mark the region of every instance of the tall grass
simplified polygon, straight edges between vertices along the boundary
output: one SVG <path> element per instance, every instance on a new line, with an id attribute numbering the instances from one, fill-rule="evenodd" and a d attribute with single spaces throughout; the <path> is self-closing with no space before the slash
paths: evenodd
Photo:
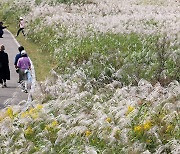
<path id="1" fill-rule="evenodd" d="M 55 70 L 61 73 L 65 72 L 70 71 L 69 73 L 73 73 L 72 65 L 74 65 L 76 68 L 81 67 L 85 70 L 86 74 L 89 78 L 94 78 L 97 80 L 101 80 L 101 76 L 107 76 L 109 81 L 114 80 L 119 80 L 125 84 L 135 84 L 142 78 L 143 78 L 154 83 L 158 81 L 165 85 L 169 83 L 172 80 L 179 80 L 179 66 L 178 68 L 179 62 L 178 58 L 174 59 L 172 55 L 178 56 L 177 46 L 173 46 L 168 43 L 169 41 L 165 35 L 163 40 L 160 39 L 164 36 L 145 36 L 132 33 L 133 34 L 114 34 L 110 33 L 104 34 L 97 34 L 93 36 L 81 38 L 82 39 L 67 36 L 66 34 L 64 38 L 58 37 L 55 31 L 49 27 L 45 27 L 37 33 L 30 33 L 31 39 L 38 43 L 43 50 L 47 51 L 57 60 L 58 64 Z M 44 35 L 49 31 L 48 35 Z"/>
<path id="2" fill-rule="evenodd" d="M 33 95 L 34 100 L 26 105 L 26 111 L 19 106 L 7 108 L 1 112 L 0 123 L 2 127 L 0 130 L 0 153 L 5 153 L 9 152 L 18 153 L 108 153 L 112 153 L 116 154 L 123 153 L 137 154 L 142 153 L 177 153 L 179 149 L 179 107 L 180 91 L 179 87 L 180 67 L 180 57 L 177 37 L 172 42 L 168 36 L 163 34 L 149 35 L 133 33 L 125 33 L 99 32 L 87 29 L 92 32 L 82 36 L 71 33 L 66 25 L 60 22 L 47 24 L 45 19 L 49 19 L 46 15 L 38 17 L 27 24 L 26 31 L 27 36 L 25 40 L 21 35 L 18 40 L 26 47 L 36 67 L 36 73 L 39 79 L 44 79 L 50 69 L 54 69 L 48 79 L 40 84 Z M 10 29 L 15 35 L 17 19 L 22 13 L 30 13 L 31 7 L 24 7 L 20 9 L 8 4 L 1 11 L 1 16 L 4 21 L 10 25 Z M 35 7 L 44 3 L 51 4 L 49 9 L 53 9 L 52 5 L 62 3 L 69 4 L 73 1 L 41 0 L 35 0 Z M 157 20 L 143 20 L 148 26 L 158 26 Z M 21 3 L 30 3 L 25 0 Z M 131 4 L 129 7 L 131 13 Z"/>
<path id="3" fill-rule="evenodd" d="M 178 47 L 171 45 L 167 37 L 160 34 L 156 36 L 149 35 L 142 35 L 133 33 L 129 34 L 115 34 L 109 33 L 99 34 L 97 33 L 91 36 L 79 38 L 78 37 L 69 35 L 65 26 L 59 24 L 50 26 L 42 24 L 42 18 L 38 18 L 27 25 L 27 41 L 37 44 L 40 49 L 30 52 L 35 61 L 35 66 L 37 70 L 38 78 L 44 78 L 49 70 L 53 68 L 60 73 L 64 73 L 68 71 L 73 74 L 72 64 L 76 67 L 81 67 L 85 70 L 86 74 L 89 78 L 94 78 L 103 82 L 111 82 L 111 80 L 119 80 L 125 84 L 135 84 L 142 78 L 146 79 L 154 84 L 158 81 L 165 85 L 169 83 L 172 80 L 179 80 L 179 54 Z M 3 8 L 3 12 L 2 18 L 6 23 L 10 25 L 10 29 L 15 32 L 15 29 L 18 18 L 23 14 L 28 14 L 32 8 L 26 6 L 19 10 L 13 6 L 9 7 L 8 6 Z M 72 1 L 55 1 L 61 3 L 71 2 Z M 36 57 L 42 60 L 36 63 Z M 106 75 L 106 81 L 103 81 L 102 77 L 104 78 Z M 59 30 L 63 36 L 59 35 L 58 32 Z M 41 61 L 47 61 L 46 65 Z M 40 1 L 36 1 L 37 4 L 42 2 Z"/>

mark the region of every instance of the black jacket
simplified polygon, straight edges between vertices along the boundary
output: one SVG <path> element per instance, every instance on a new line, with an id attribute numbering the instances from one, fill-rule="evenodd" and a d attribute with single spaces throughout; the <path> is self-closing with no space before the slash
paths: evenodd
<path id="1" fill-rule="evenodd" d="M 10 80 L 10 76 L 9 63 L 8 54 L 3 51 L 0 51 L 0 79 L 5 79 Z"/>
<path id="2" fill-rule="evenodd" d="M 0 25 L 0 33 L 2 36 L 3 32 L 4 34 L 3 29 L 7 28 L 7 26 L 4 26 Z"/>

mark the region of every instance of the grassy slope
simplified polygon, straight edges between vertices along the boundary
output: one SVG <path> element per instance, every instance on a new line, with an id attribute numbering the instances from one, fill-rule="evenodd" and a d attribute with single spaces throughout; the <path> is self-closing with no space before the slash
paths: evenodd
<path id="1" fill-rule="evenodd" d="M 50 69 L 55 68 L 58 72 L 63 74 L 66 73 L 66 69 L 71 71 L 73 74 L 72 63 L 74 63 L 76 67 L 81 67 L 84 61 L 89 61 L 91 58 L 92 66 L 84 66 L 87 77 L 99 79 L 101 74 L 106 76 L 111 77 L 112 73 L 115 73 L 110 71 L 114 69 L 117 71 L 122 68 L 124 74 L 121 74 L 122 78 L 118 79 L 127 84 L 132 83 L 136 83 L 134 76 L 136 76 L 137 80 L 143 78 L 152 82 L 153 83 L 159 81 L 164 84 L 168 84 L 170 80 L 179 80 L 178 73 L 178 62 L 175 62 L 171 59 L 165 56 L 169 49 L 169 47 L 165 48 L 167 42 L 163 42 L 160 47 L 156 44 L 159 44 L 158 39 L 154 39 L 154 37 L 149 37 L 143 36 L 144 41 L 142 43 L 141 37 L 135 34 L 125 35 L 116 35 L 112 34 L 98 35 L 92 38 L 84 38 L 80 40 L 72 37 L 66 36 L 66 31 L 64 31 L 65 37 L 58 37 L 52 27 L 44 27 L 41 19 L 37 18 L 38 19 L 29 24 L 30 31 L 28 33 L 28 39 L 25 40 L 22 36 L 17 39 L 26 49 L 33 61 L 35 66 L 37 78 L 39 80 L 44 80 L 48 75 Z M 25 14 L 29 12 L 31 8 L 25 7 L 20 11 L 15 8 L 9 8 L 7 5 L 7 9 L 3 7 L 4 12 L 1 13 L 1 19 L 10 25 L 10 29 L 14 35 L 17 30 L 17 20 L 21 14 Z M 161 72 L 164 70 L 168 70 L 168 73 L 165 81 L 161 76 Z M 56 60 L 54 57 L 54 49 L 61 49 L 56 56 Z M 43 27 L 39 30 L 33 31 L 36 27 L 37 24 Z M 92 55 L 99 53 L 99 57 L 93 57 Z M 59 30 L 64 30 L 60 28 Z M 111 70 L 108 68 L 113 68 Z"/>
<path id="2" fill-rule="evenodd" d="M 111 55 L 105 64 L 106 64 L 106 67 L 112 65 L 118 69 L 122 65 L 121 60 L 123 60 L 122 52 L 117 56 L 119 56 L 117 61 L 114 61 L 114 58 L 116 58 L 115 51 L 119 50 L 127 54 L 132 52 L 129 51 L 141 51 L 142 46 L 140 42 L 138 47 L 133 46 L 138 43 L 138 37 L 134 36 L 129 39 L 125 39 L 120 36 L 112 35 L 108 37 L 103 37 L 99 39 L 89 40 L 84 40 L 79 44 L 72 48 L 67 56 L 63 58 L 64 62 L 67 62 L 64 67 L 69 67 L 72 61 L 76 62 L 76 64 L 81 66 L 83 60 L 88 58 L 94 53 L 99 53 L 106 56 Z M 30 56 L 34 62 L 36 69 L 36 73 L 39 80 L 43 80 L 47 76 L 49 71 L 57 62 L 49 61 L 50 52 L 44 49 L 43 53 L 41 47 L 36 45 L 30 41 L 25 39 L 21 35 L 17 40 L 23 45 L 24 45 Z M 137 132 L 133 131 L 133 128 L 135 128 L 141 124 L 142 118 L 146 117 L 148 111 L 152 111 L 149 106 L 142 105 L 139 110 L 138 116 L 135 117 L 132 121 L 132 129 L 130 133 L 132 142 L 137 141 L 144 143 L 149 139 L 150 144 L 147 144 L 147 147 L 152 153 L 153 151 L 159 143 L 156 143 L 155 139 L 151 135 L 147 135 L 146 131 L 142 131 L 142 135 Z M 73 146 L 78 147 L 80 150 L 83 149 L 82 145 L 86 145 L 86 137 L 78 135 L 80 136 L 69 136 L 62 140 L 59 144 L 54 146 L 54 150 L 58 153 L 60 151 L 63 153 L 68 153 L 72 145 L 72 140 L 75 140 Z M 122 149 L 121 145 L 112 144 L 115 146 L 110 146 L 103 140 L 97 137 L 96 132 L 89 137 L 89 145 L 95 147 L 101 152 L 105 149 L 107 153 L 119 153 Z M 37 129 L 36 124 L 32 122 L 32 128 L 36 131 L 31 133 L 29 137 L 26 135 L 27 144 L 31 142 L 35 143 L 34 151 L 42 151 L 40 148 L 46 146 L 46 143 L 40 138 L 38 138 L 39 129 Z M 100 65 L 99 61 L 102 59 L 99 58 L 91 60 L 94 65 L 89 66 L 91 67 L 86 69 L 93 70 L 94 75 L 92 71 L 93 76 L 98 78 L 99 75 L 104 68 L 104 64 Z M 157 124 L 160 129 L 160 136 L 164 137 L 163 135 L 166 128 L 166 124 L 162 124 L 158 121 L 161 121 L 160 116 L 164 114 L 160 109 L 158 114 L 152 115 L 152 123 L 153 125 Z M 54 144 L 58 129 L 56 131 L 56 127 L 53 127 L 53 131 L 50 129 L 46 137 Z M 10 25 L 10 29 L 14 35 L 17 31 L 15 22 L 6 22 Z M 40 131 L 44 131 L 46 125 L 50 125 L 49 122 L 42 121 L 40 129 Z M 170 139 L 179 135 L 176 135 L 172 136 L 171 132 L 175 132 L 171 130 L 165 135 L 169 135 L 167 138 Z M 73 112 L 71 106 L 65 110 L 67 115 Z M 139 58 L 136 54 L 135 56 L 132 55 L 132 59 L 137 66 L 139 66 L 136 62 L 133 57 L 136 56 L 137 60 L 142 59 L 141 56 Z M 88 102 L 91 100 L 79 100 L 78 104 L 82 104 L 82 102 Z M 119 132 L 117 131 L 116 137 L 119 143 L 121 141 L 119 137 Z M 53 113 L 55 117 L 57 116 L 55 111 L 51 113 L 47 113 L 52 115 Z M 175 127 L 177 122 L 170 125 L 171 127 Z M 125 46 L 118 46 L 118 42 L 120 42 Z M 131 50 L 126 49 L 128 43 Z M 43 40 L 45 45 L 49 40 Z M 111 130 L 107 130 L 107 134 L 111 132 Z M 61 62 L 58 67 L 62 68 Z M 105 75 L 109 74 L 108 70 Z M 92 101 L 90 104 L 96 103 Z M 37 125 L 41 122 L 37 121 Z M 152 127 L 150 123 L 148 127 Z M 103 100 L 103 103 L 108 101 Z M 78 105 L 76 112 L 78 112 Z M 88 112 L 90 110 L 87 106 Z M 168 140 L 166 139 L 163 141 L 165 142 Z M 132 67 L 133 69 L 132 71 L 136 68 Z M 140 67 L 138 70 L 142 69 Z M 109 95 L 109 92 L 106 93 Z M 164 125 L 164 128 L 161 126 Z M 73 109 L 75 108 L 73 105 Z M 147 102 L 143 103 L 146 104 Z M 128 59 L 131 60 L 131 58 Z"/>

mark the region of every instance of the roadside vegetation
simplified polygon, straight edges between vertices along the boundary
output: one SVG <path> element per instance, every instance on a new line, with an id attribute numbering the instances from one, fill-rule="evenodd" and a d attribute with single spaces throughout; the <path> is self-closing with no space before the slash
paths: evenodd
<path id="1" fill-rule="evenodd" d="M 100 2 L 96 0 L 78 0 L 74 1 L 68 0 L 37 0 L 31 1 L 21 0 L 21 5 L 19 5 L 19 1 L 7 0 L 0 3 L 1 8 L 0 17 L 5 23 L 9 25 L 9 29 L 14 35 L 17 30 L 17 22 L 21 15 L 26 21 L 26 37 L 20 36 L 17 41 L 24 45 L 34 64 L 38 81 L 34 95 L 33 93 L 34 100 L 22 110 L 20 106 L 10 107 L 1 111 L 0 127 L 5 128 L 5 122 L 8 129 L 4 135 L 0 135 L 0 145 L 2 153 L 13 152 L 20 152 L 34 153 L 38 152 L 53 153 L 135 153 L 177 153 L 180 145 L 179 123 L 180 117 L 179 109 L 180 93 L 180 54 L 177 25 L 179 25 L 177 1 L 160 0 L 156 1 L 131 0 L 119 2 L 118 0 L 104 0 Z"/>

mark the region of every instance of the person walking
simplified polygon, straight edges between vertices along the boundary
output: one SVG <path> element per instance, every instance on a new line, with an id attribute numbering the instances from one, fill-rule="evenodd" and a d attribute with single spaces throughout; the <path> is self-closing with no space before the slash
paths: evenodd
<path id="1" fill-rule="evenodd" d="M 22 31 L 22 33 L 25 37 L 24 29 L 25 25 L 24 21 L 22 17 L 20 17 L 19 22 L 19 29 L 18 29 L 16 37 L 18 36 L 21 31 Z"/>
<path id="2" fill-rule="evenodd" d="M 31 64 L 26 52 L 25 51 L 26 50 L 21 51 L 21 59 L 20 57 L 17 63 L 17 67 L 19 68 L 20 79 L 21 77 L 22 81 L 21 84 L 24 92 L 27 93 L 28 91 L 27 92 L 28 80 L 28 74 L 30 69 L 31 71 Z"/>
<path id="3" fill-rule="evenodd" d="M 18 49 L 19 53 L 15 56 L 14 64 L 16 71 L 19 75 L 19 79 L 18 82 L 19 84 L 22 80 L 22 79 L 19 73 L 19 69 L 17 65 L 17 63 L 19 59 L 20 57 L 21 59 L 21 52 L 25 49 L 23 48 L 25 47 L 22 46 L 18 47 Z"/>
<path id="4" fill-rule="evenodd" d="M 6 80 L 10 80 L 10 76 L 9 61 L 8 55 L 5 51 L 5 46 L 3 45 L 1 45 L 0 50 L 0 86 L 3 88 L 7 87 Z"/>
<path id="5" fill-rule="evenodd" d="M 3 38 L 4 31 L 2 30 L 4 29 L 8 27 L 9 26 L 3 26 L 3 22 L 0 22 L 0 38 Z"/>

